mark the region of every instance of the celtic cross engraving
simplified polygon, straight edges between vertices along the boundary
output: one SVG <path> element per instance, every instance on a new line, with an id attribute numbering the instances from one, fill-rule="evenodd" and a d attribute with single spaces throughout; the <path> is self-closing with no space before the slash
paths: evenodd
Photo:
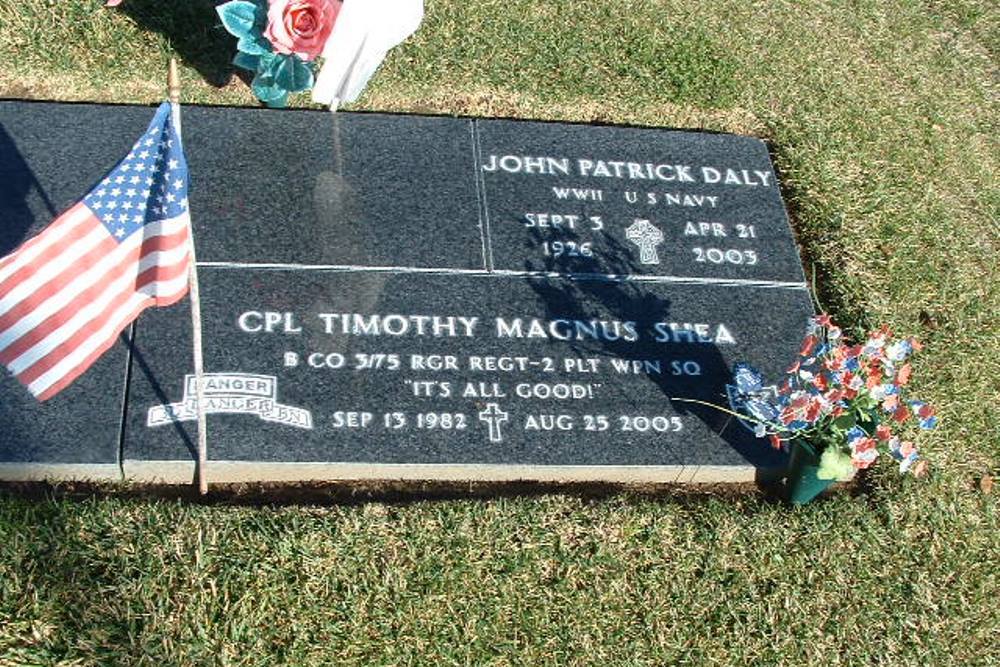
<path id="1" fill-rule="evenodd" d="M 640 264 L 660 264 L 656 248 L 664 239 L 663 233 L 647 219 L 636 219 L 633 224 L 626 229 L 626 238 L 638 246 L 640 253 Z"/>

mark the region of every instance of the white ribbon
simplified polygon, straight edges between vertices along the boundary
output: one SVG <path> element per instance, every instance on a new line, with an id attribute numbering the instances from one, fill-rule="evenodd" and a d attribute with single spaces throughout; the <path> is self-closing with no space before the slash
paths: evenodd
<path id="1" fill-rule="evenodd" d="M 331 34 L 324 47 L 323 54 L 325 61 L 317 77 L 311 96 L 315 102 L 325 104 L 333 111 L 342 103 L 355 101 L 390 49 L 410 36 L 419 26 L 423 17 L 423 0 L 344 0 Z"/>

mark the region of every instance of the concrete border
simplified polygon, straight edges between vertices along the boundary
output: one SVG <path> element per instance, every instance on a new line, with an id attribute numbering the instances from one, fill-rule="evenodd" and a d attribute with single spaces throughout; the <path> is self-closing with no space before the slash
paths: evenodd
<path id="1" fill-rule="evenodd" d="M 81 481 L 104 482 L 122 482 L 122 471 L 117 464 L 34 463 L 30 462 L 20 463 L 9 463 L 0 463 L 0 481 L 25 482 L 50 481 Z"/>
<path id="2" fill-rule="evenodd" d="M 358 463 L 230 461 L 208 461 L 207 478 L 210 483 L 292 482 L 327 481 L 446 481 L 507 482 L 526 481 L 549 482 L 673 483 L 690 484 L 746 483 L 779 478 L 784 470 L 759 469 L 752 466 L 626 466 L 582 465 L 578 466 L 530 465 L 375 464 Z M 124 478 L 129 481 L 166 484 L 188 484 L 194 477 L 194 461 L 143 461 L 126 459 L 123 464 Z"/>

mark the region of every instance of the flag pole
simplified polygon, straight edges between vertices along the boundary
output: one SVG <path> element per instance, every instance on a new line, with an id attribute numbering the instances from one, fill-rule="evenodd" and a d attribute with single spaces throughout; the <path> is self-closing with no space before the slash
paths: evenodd
<path id="1" fill-rule="evenodd" d="M 189 229 L 190 249 L 189 286 L 191 305 L 194 368 L 196 381 L 197 427 L 198 437 L 197 452 L 196 479 L 201 496 L 207 494 L 208 486 L 206 474 L 207 452 L 207 424 L 203 391 L 203 355 L 200 299 L 193 229 Z M 173 56 L 169 61 L 168 80 L 168 94 L 177 131 L 180 137 L 180 118 L 179 111 L 180 83 L 176 60 Z"/>

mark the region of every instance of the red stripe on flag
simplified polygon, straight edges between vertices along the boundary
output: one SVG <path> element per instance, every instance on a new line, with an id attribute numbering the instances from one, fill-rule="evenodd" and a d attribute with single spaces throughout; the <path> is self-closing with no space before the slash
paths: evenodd
<path id="1" fill-rule="evenodd" d="M 12 308 L 0 316 L 0 331 L 4 331 L 29 313 L 37 308 L 49 298 L 71 284 L 87 267 L 92 266 L 119 245 L 109 235 L 90 251 L 71 263 L 55 261 L 40 267 L 28 265 L 34 275 L 51 275 L 52 279 L 41 285 Z M 1 353 L 0 362 L 6 363 Z"/>
<path id="2" fill-rule="evenodd" d="M 63 233 L 66 227 L 71 226 L 71 211 L 85 205 L 79 201 L 54 220 L 40 233 L 31 239 L 23 243 L 10 254 L 0 260 L 0 271 L 5 266 L 14 261 L 15 256 L 25 251 L 44 241 L 48 237 Z"/>
<path id="3" fill-rule="evenodd" d="M 16 341 L 0 352 L 0 363 L 7 365 L 68 321 L 75 315 L 77 311 L 98 298 L 109 285 L 130 271 L 135 271 L 140 260 L 149 253 L 159 251 L 170 251 L 188 242 L 188 226 L 186 225 L 174 235 L 151 237 L 123 258 L 121 262 L 114 265 L 96 282 L 79 293 L 68 303 L 20 337 Z M 39 306 L 56 293 L 58 289 L 46 290 L 34 295 L 24 301 L 30 301 L 29 310 Z M 17 323 L 20 318 L 8 319 L 6 314 L 0 317 L 0 334 Z M 82 273 L 89 265 L 74 263 L 66 273 L 70 275 Z M 188 261 L 186 257 L 181 263 L 186 267 Z M 133 287 L 138 285 L 139 275 Z"/>
<path id="4" fill-rule="evenodd" d="M 141 288 L 154 283 L 179 277 L 187 272 L 188 262 L 184 261 L 171 267 L 153 267 L 142 273 L 135 283 L 116 295 L 100 314 L 95 317 L 50 352 L 17 375 L 22 384 L 28 385 L 72 353 L 90 338 L 108 324 L 117 309 L 128 302 Z M 132 319 L 125 318 L 120 327 L 115 328 L 108 345 L 112 342 Z M 144 308 L 156 302 L 156 296 L 149 296 L 140 303 L 144 305 L 135 311 L 136 315 Z"/>
<path id="5" fill-rule="evenodd" d="M 27 249 L 39 243 L 45 238 L 52 238 L 61 236 L 37 256 L 0 283 L 0 294 L 7 292 L 22 281 L 31 277 L 36 272 L 37 268 L 47 263 L 61 254 L 74 243 L 90 233 L 94 228 L 94 223 L 101 224 L 82 203 L 74 206 L 62 215 L 55 224 L 64 223 L 55 228 L 51 226 L 36 237 L 26 243 L 7 259 L 13 262 L 16 257 L 25 253 Z M 77 209 L 84 209 L 79 213 L 86 213 L 88 218 L 67 231 L 68 220 L 76 214 Z"/>
<path id="6" fill-rule="evenodd" d="M 158 299 L 150 298 L 146 300 L 135 309 L 125 318 L 122 326 L 79 364 L 69 371 L 44 391 L 37 396 L 38 401 L 46 401 L 70 384 L 89 368 L 91 364 L 113 345 L 123 330 L 143 311 L 147 308 L 154 305 L 161 306 L 168 306 L 180 300 L 187 294 L 188 288 L 186 283 L 184 288 L 176 294 Z"/>

